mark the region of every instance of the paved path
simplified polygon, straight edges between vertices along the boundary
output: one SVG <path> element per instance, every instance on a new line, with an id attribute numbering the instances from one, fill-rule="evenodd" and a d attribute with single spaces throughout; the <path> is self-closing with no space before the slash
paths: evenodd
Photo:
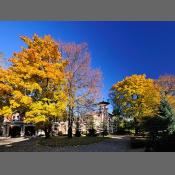
<path id="1" fill-rule="evenodd" d="M 141 149 L 131 149 L 130 146 L 130 137 L 128 136 L 112 136 L 113 139 L 108 140 L 93 144 L 88 145 L 84 145 L 71 147 L 49 147 L 38 145 L 36 143 L 35 139 L 18 138 L 8 138 L 0 139 L 0 152 L 4 151 L 7 152 L 53 152 L 141 152 L 145 150 Z"/>
<path id="2" fill-rule="evenodd" d="M 20 141 L 25 141 L 30 140 L 28 138 L 24 138 L 22 137 L 16 138 L 4 137 L 0 137 L 0 146 L 5 145 L 9 145 L 15 143 L 22 142 Z"/>

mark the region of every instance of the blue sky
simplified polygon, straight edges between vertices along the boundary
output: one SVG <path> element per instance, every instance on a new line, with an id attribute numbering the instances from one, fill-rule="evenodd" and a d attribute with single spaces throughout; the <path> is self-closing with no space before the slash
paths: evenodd
<path id="1" fill-rule="evenodd" d="M 14 51 L 19 51 L 21 46 L 23 46 L 23 42 L 19 38 L 20 35 L 26 35 L 30 37 L 35 33 L 41 36 L 49 34 L 55 39 L 67 42 L 74 42 L 79 43 L 84 42 L 88 43 L 92 59 L 91 65 L 95 68 L 100 68 L 103 73 L 103 81 L 104 85 L 102 93 L 105 100 L 107 99 L 109 90 L 114 83 L 121 80 L 126 76 L 134 74 L 141 74 L 145 73 L 149 78 L 157 78 L 163 74 L 175 74 L 175 22 L 64 22 L 52 21 L 42 22 L 32 21 L 28 22 L 22 21 L 0 21 L 0 51 L 4 53 L 5 58 L 11 57 Z"/>

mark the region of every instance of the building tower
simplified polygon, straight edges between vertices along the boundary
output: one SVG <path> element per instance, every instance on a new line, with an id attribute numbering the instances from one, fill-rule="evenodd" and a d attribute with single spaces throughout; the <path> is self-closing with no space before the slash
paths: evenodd
<path id="1" fill-rule="evenodd" d="M 101 102 L 98 103 L 98 104 L 100 108 L 99 111 L 100 116 L 101 120 L 101 124 L 102 124 L 101 128 L 101 132 L 103 136 L 105 135 L 105 131 L 108 132 L 109 130 L 108 114 L 108 111 L 107 113 L 108 109 L 107 106 L 111 103 L 103 101 Z"/>

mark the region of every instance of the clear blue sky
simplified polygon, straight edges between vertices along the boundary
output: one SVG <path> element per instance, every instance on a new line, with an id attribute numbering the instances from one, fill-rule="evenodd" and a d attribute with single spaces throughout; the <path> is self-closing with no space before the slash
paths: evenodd
<path id="1" fill-rule="evenodd" d="M 49 33 L 54 39 L 69 42 L 74 42 L 79 43 L 84 42 L 88 43 L 92 59 L 92 66 L 101 69 L 103 73 L 103 79 L 104 85 L 103 92 L 103 96 L 105 100 L 107 99 L 109 90 L 114 83 L 121 80 L 126 76 L 133 74 L 141 74 L 145 73 L 149 78 L 157 78 L 164 73 L 175 74 L 175 22 L 47 22 L 31 22 L 33 21 L 28 22 L 22 21 L 20 22 L 0 21 L 0 51 L 4 52 L 5 58 L 9 58 L 14 51 L 19 51 L 23 43 L 19 38 L 20 35 L 26 35 L 30 37 L 35 33 L 41 36 Z"/>

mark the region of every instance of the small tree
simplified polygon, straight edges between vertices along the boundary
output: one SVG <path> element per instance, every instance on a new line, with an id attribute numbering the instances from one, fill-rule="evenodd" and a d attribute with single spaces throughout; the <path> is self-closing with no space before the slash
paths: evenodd
<path id="1" fill-rule="evenodd" d="M 166 98 L 164 98 L 161 103 L 160 108 L 160 112 L 159 114 L 162 118 L 163 116 L 165 121 L 166 120 L 168 124 L 167 130 L 169 134 L 170 132 L 170 134 L 173 133 L 175 130 L 175 112 L 174 110 Z"/>
<path id="2" fill-rule="evenodd" d="M 148 131 L 150 133 L 151 139 L 152 140 L 154 141 L 156 136 L 158 135 L 158 132 L 170 134 L 174 132 L 175 130 L 175 113 L 171 106 L 166 98 L 167 97 L 162 97 L 161 104 L 160 102 L 159 110 L 158 114 L 154 117 L 149 117 L 144 119 L 144 125 L 143 125 L 146 131 Z"/>
<path id="3" fill-rule="evenodd" d="M 93 115 L 89 115 L 88 117 L 87 115 L 86 122 L 87 122 L 86 127 L 88 131 L 88 136 L 96 136 L 96 131 L 94 119 Z"/>

